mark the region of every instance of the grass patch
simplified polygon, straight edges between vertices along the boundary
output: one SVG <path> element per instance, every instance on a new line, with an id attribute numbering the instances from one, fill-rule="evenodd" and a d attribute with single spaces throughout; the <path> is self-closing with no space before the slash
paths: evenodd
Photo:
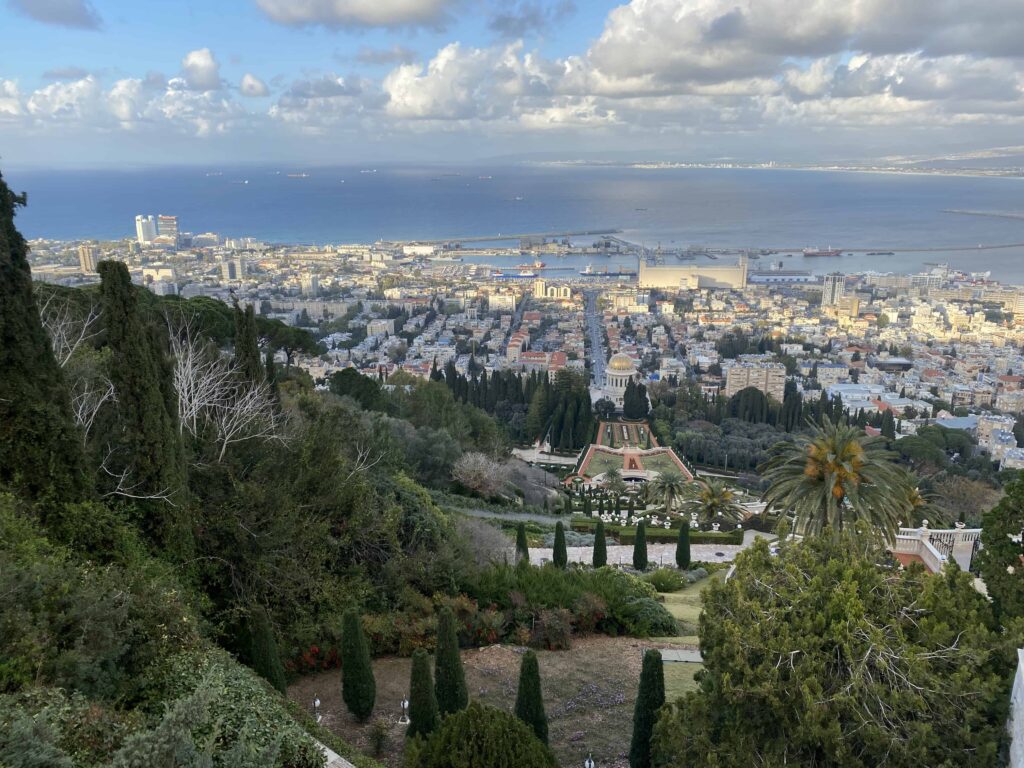
<path id="1" fill-rule="evenodd" d="M 671 662 L 664 664 L 665 694 L 667 702 L 672 702 L 689 692 L 696 691 L 699 686 L 693 675 L 703 669 L 703 665 L 698 663 Z"/>
<path id="2" fill-rule="evenodd" d="M 574 639 L 571 651 L 537 651 L 552 748 L 561 766 L 581 765 L 590 750 L 598 765 L 616 768 L 627 765 L 634 705 L 644 649 L 663 645 L 626 637 L 591 636 Z M 289 688 L 289 698 L 306 708 L 315 695 L 321 699 L 324 726 L 367 753 L 370 749 L 370 723 L 378 717 L 387 717 L 390 728 L 384 753 L 377 760 L 390 768 L 398 768 L 402 763 L 405 727 L 397 725 L 398 703 L 408 693 L 410 658 L 382 657 L 373 661 L 377 690 L 375 715 L 365 724 L 356 723 L 346 711 L 340 695 L 340 673 L 334 670 L 302 678 Z M 504 645 L 463 651 L 462 655 L 470 698 L 510 711 L 514 704 L 522 649 Z M 666 665 L 666 684 L 668 688 L 669 666 L 697 668 L 694 664 Z"/>
<path id="3" fill-rule="evenodd" d="M 623 467 L 623 459 L 621 455 L 608 454 L 601 451 L 595 451 L 590 460 L 583 470 L 587 476 L 592 477 L 605 473 L 612 469 L 617 469 L 621 471 Z"/>

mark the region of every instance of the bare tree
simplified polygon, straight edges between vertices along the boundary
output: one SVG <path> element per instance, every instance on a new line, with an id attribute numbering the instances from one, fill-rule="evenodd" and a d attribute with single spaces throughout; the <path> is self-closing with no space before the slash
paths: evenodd
<path id="1" fill-rule="evenodd" d="M 141 482 L 132 482 L 133 468 L 129 463 L 119 470 L 111 467 L 112 460 L 115 456 L 115 450 L 108 446 L 107 453 L 100 465 L 100 470 L 114 480 L 114 486 L 103 493 L 104 497 L 116 496 L 138 500 L 143 499 L 148 499 L 164 501 L 173 506 L 178 506 L 170 499 L 174 491 L 170 488 L 165 488 L 158 491 L 144 493 L 140 492 Z"/>
<path id="2" fill-rule="evenodd" d="M 497 494 L 506 486 L 506 469 L 504 465 L 494 460 L 485 454 L 477 452 L 467 452 L 459 458 L 452 470 L 453 477 L 465 486 L 485 496 L 492 496 Z"/>
<path id="3" fill-rule="evenodd" d="M 218 462 L 222 461 L 230 445 L 250 439 L 284 439 L 281 429 L 283 418 L 272 396 L 271 389 L 265 382 L 255 383 L 247 382 L 236 382 L 223 399 L 213 405 L 208 412 L 209 418 L 215 429 L 220 450 Z"/>
<path id="4" fill-rule="evenodd" d="M 72 410 L 75 421 L 81 427 L 83 443 L 87 441 L 96 418 L 105 403 L 116 401 L 116 395 L 114 386 L 110 379 L 102 372 L 98 372 L 93 376 L 78 376 L 73 379 L 70 390 Z"/>
<path id="5" fill-rule="evenodd" d="M 100 333 L 101 328 L 99 322 L 100 313 L 96 305 L 90 304 L 88 310 L 84 311 L 65 298 L 60 297 L 56 292 L 50 292 L 39 311 L 41 321 L 50 339 L 54 355 L 60 367 L 65 367 L 79 348 Z"/>
<path id="6" fill-rule="evenodd" d="M 229 363 L 221 353 L 195 331 L 191 318 L 183 317 L 178 328 L 170 327 L 171 351 L 174 358 L 173 383 L 178 399 L 179 429 L 195 437 L 201 430 L 211 410 L 230 400 L 238 383 Z"/>
<path id="7" fill-rule="evenodd" d="M 250 439 L 284 439 L 281 431 L 284 419 L 274 400 L 271 388 L 266 381 L 252 382 L 240 376 L 225 356 L 198 332 L 192 317 L 183 315 L 172 320 L 167 318 L 174 360 L 173 383 L 177 394 L 180 429 L 196 438 L 208 424 L 212 426 L 220 449 L 217 462 L 222 461 L 230 445 Z"/>

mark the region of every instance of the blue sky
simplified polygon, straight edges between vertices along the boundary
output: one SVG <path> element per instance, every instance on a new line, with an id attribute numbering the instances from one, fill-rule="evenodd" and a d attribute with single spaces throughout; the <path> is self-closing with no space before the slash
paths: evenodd
<path id="1" fill-rule="evenodd" d="M 241 0 L 183 4 L 166 0 L 0 0 L 5 49 L 0 64 L 0 149 L 5 164 L 58 166 L 277 160 L 313 163 L 373 159 L 455 160 L 506 155 L 716 159 L 836 160 L 896 156 L 928 157 L 1019 143 L 1024 113 L 1024 18 L 1017 0 L 950 0 L 938 7 L 913 0 L 865 0 L 855 3 L 759 0 Z"/>

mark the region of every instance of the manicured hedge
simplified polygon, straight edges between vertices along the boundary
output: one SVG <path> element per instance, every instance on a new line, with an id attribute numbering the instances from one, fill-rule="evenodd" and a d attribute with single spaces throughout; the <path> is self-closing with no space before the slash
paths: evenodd
<path id="1" fill-rule="evenodd" d="M 690 544 L 721 544 L 738 545 L 743 543 L 743 529 L 733 529 L 728 531 L 706 531 L 692 530 L 690 534 Z M 624 545 L 632 544 L 635 537 L 636 527 L 605 523 L 606 534 Z M 649 526 L 646 531 L 647 541 L 655 543 L 675 543 L 678 536 L 678 526 L 671 529 Z M 596 521 L 586 520 L 574 520 L 570 526 L 573 531 L 585 533 L 593 533 L 596 527 Z"/>

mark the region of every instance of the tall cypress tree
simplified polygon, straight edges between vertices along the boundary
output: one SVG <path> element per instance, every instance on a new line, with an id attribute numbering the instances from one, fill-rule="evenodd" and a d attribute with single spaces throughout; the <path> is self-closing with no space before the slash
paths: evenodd
<path id="1" fill-rule="evenodd" d="M 250 303 L 243 311 L 236 301 L 233 310 L 235 325 L 234 352 L 234 368 L 242 378 L 254 383 L 260 382 L 266 377 L 259 350 L 254 308 Z"/>
<path id="2" fill-rule="evenodd" d="M 460 653 L 454 615 L 450 608 L 444 607 L 438 615 L 437 638 L 435 653 L 435 690 L 439 711 L 443 716 L 466 708 L 468 701 L 468 696 Z"/>
<path id="3" fill-rule="evenodd" d="M 516 539 L 516 555 L 518 560 L 529 563 L 529 550 L 527 536 L 524 523 L 520 522 L 517 526 Z"/>
<path id="4" fill-rule="evenodd" d="M 553 554 L 553 561 L 556 567 L 564 570 L 568 564 L 564 527 L 562 522 L 558 521 L 555 528 Z"/>
<path id="5" fill-rule="evenodd" d="M 81 437 L 72 416 L 68 392 L 40 318 L 33 291 L 27 244 L 13 224 L 16 208 L 25 204 L 26 196 L 15 196 L 0 176 L 0 484 L 28 497 L 58 501 L 79 500 L 89 495 L 81 450 Z"/>
<path id="6" fill-rule="evenodd" d="M 599 568 L 607 565 L 607 551 L 604 524 L 603 520 L 598 519 L 595 531 L 595 536 L 593 554 L 593 568 Z"/>
<path id="7" fill-rule="evenodd" d="M 117 397 L 117 416 L 120 438 L 113 457 L 117 462 L 116 470 L 124 472 L 134 497 L 161 496 L 177 497 L 184 490 L 185 480 L 184 454 L 178 426 L 177 413 L 166 350 L 162 347 L 162 327 L 144 317 L 138 306 L 137 289 L 132 284 L 126 267 L 122 262 L 102 261 L 98 266 L 101 282 L 102 312 L 111 353 L 111 377 Z M 148 516 L 147 527 L 158 538 L 181 549 L 181 536 L 191 536 L 184 518 L 165 508 Z"/>
<path id="8" fill-rule="evenodd" d="M 535 652 L 529 649 L 522 657 L 517 693 L 514 711 L 517 717 L 531 727 L 536 735 L 544 744 L 548 744 L 548 723 L 543 703 L 538 661 Z"/>
<path id="9" fill-rule="evenodd" d="M 341 642 L 342 692 L 343 699 L 350 713 L 360 721 L 365 721 L 372 714 L 375 702 L 376 688 L 370 656 L 359 613 L 354 609 L 349 609 L 344 613 Z"/>
<path id="10" fill-rule="evenodd" d="M 407 737 L 427 736 L 439 726 L 438 706 L 431 674 L 429 655 L 425 649 L 418 648 L 413 652 L 410 682 L 409 715 L 410 722 L 406 732 Z"/>
<path id="11" fill-rule="evenodd" d="M 691 558 L 690 547 L 690 527 L 688 522 L 684 519 L 681 524 L 677 540 L 676 559 L 677 566 L 683 570 L 689 570 Z"/>
<path id="12" fill-rule="evenodd" d="M 629 759 L 630 768 L 651 768 L 651 739 L 659 708 L 665 703 L 665 693 L 662 657 L 657 649 L 648 649 L 644 654 L 637 698 L 634 711 L 633 733 L 630 746 Z"/>
<path id="13" fill-rule="evenodd" d="M 250 615 L 250 622 L 249 633 L 251 641 L 251 657 L 253 668 L 282 694 L 286 693 L 285 671 L 281 662 L 272 626 L 266 609 L 261 606 L 254 609 Z"/>
<path id="14" fill-rule="evenodd" d="M 646 569 L 648 565 L 648 561 L 645 522 L 641 520 L 638 525 L 634 542 L 633 555 L 633 565 L 635 569 L 642 571 Z"/>

